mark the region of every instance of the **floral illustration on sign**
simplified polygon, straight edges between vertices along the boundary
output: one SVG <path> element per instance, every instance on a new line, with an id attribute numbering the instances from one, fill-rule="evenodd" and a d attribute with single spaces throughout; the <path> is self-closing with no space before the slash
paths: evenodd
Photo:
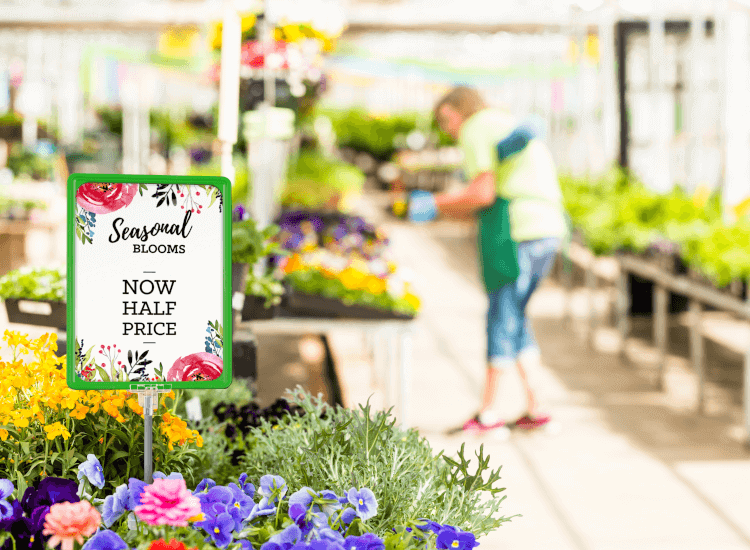
<path id="1" fill-rule="evenodd" d="M 223 360 L 212 353 L 200 352 L 184 357 L 178 358 L 168 372 L 166 377 L 166 381 L 207 381 L 217 379 L 223 372 Z"/>
<path id="2" fill-rule="evenodd" d="M 147 366 L 153 362 L 147 358 L 149 351 L 141 352 L 131 350 L 127 351 L 127 362 L 120 359 L 122 351 L 114 344 L 110 345 L 100 344 L 97 350 L 92 345 L 84 354 L 83 347 L 83 339 L 79 342 L 76 338 L 75 356 L 76 360 L 76 371 L 79 377 L 86 381 L 95 381 L 97 374 L 101 381 L 112 382 L 147 381 L 154 379 L 154 377 L 149 377 Z M 162 368 L 160 364 L 160 368 L 156 370 L 156 379 L 162 379 Z"/>
<path id="3" fill-rule="evenodd" d="M 221 193 L 218 188 L 211 185 L 191 185 L 169 184 L 158 184 L 152 197 L 158 200 L 156 206 L 159 207 L 163 205 L 170 206 L 175 206 L 179 205 L 181 209 L 197 214 L 201 214 L 204 207 L 209 208 L 218 200 L 219 210 L 221 212 L 223 204 L 223 198 Z"/>
<path id="4" fill-rule="evenodd" d="M 221 324 L 217 321 L 211 322 L 209 320 L 207 330 L 206 328 L 207 335 L 205 339 L 205 349 L 206 353 L 211 353 L 221 358 L 223 357 L 223 329 Z"/>
<path id="5" fill-rule="evenodd" d="M 126 207 L 130 204 L 139 188 L 138 184 L 92 183 L 85 183 L 79 187 L 76 193 L 76 201 L 79 206 L 76 217 L 76 236 L 84 244 L 93 242 L 96 214 L 108 214 Z"/>

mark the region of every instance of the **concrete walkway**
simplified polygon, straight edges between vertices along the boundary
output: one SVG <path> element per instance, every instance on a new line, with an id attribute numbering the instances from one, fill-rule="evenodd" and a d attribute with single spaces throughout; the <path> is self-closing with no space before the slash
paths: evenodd
<path id="1" fill-rule="evenodd" d="M 444 435 L 446 430 L 460 424 L 477 409 L 484 376 L 484 331 L 485 297 L 478 278 L 472 226 L 446 221 L 418 228 L 383 217 L 373 208 L 365 213 L 390 231 L 393 255 L 400 265 L 413 270 L 423 302 L 414 344 L 414 367 L 410 398 L 410 424 L 417 427 L 435 448 L 454 454 L 463 441 L 472 454 L 483 442 L 495 468 L 502 466 L 502 486 L 507 487 L 504 515 L 523 514 L 480 541 L 484 550 L 627 550 L 737 550 L 750 548 L 750 453 L 742 445 L 737 405 L 732 402 L 712 416 L 697 416 L 690 408 L 690 380 L 672 363 L 674 373 L 666 392 L 657 392 L 649 375 L 647 343 L 630 351 L 637 364 L 626 364 L 610 349 L 617 332 L 604 327 L 597 335 L 595 349 L 587 347 L 583 319 L 586 295 L 573 295 L 574 321 L 563 321 L 566 295 L 551 279 L 535 295 L 529 307 L 546 366 L 531 375 L 538 386 L 540 401 L 559 423 L 560 433 L 516 434 L 507 442 Z M 354 331 L 345 330 L 331 336 L 345 400 L 351 406 L 373 394 L 379 400 L 378 389 L 370 385 L 367 360 Z M 501 397 L 508 419 L 524 410 L 517 374 L 512 373 Z"/>

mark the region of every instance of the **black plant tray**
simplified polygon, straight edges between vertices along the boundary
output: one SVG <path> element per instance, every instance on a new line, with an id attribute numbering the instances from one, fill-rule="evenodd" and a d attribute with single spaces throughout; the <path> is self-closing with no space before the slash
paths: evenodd
<path id="1" fill-rule="evenodd" d="M 261 296 L 247 295 L 246 294 L 241 315 L 241 319 L 244 321 L 255 320 L 264 320 L 271 319 L 278 316 L 279 312 L 279 307 L 277 306 L 265 307 L 266 298 Z"/>
<path id="2" fill-rule="evenodd" d="M 34 300 L 19 298 L 6 298 L 5 303 L 9 322 L 12 323 L 50 327 L 65 330 L 67 325 L 66 303 L 62 302 L 45 300 Z"/>
<path id="3" fill-rule="evenodd" d="M 287 317 L 343 318 L 347 319 L 410 320 L 413 316 L 391 311 L 356 304 L 350 305 L 344 303 L 339 299 L 305 293 L 288 288 L 285 301 L 281 309 L 281 315 Z"/>

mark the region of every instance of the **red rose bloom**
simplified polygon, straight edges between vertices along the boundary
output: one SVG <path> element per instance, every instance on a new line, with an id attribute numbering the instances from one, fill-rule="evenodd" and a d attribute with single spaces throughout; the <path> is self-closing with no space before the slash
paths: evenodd
<path id="1" fill-rule="evenodd" d="M 219 377 L 223 371 L 223 363 L 222 359 L 210 353 L 204 352 L 200 352 L 184 357 L 178 358 L 168 372 L 166 377 L 166 381 L 188 381 L 213 380 Z"/>
<path id="2" fill-rule="evenodd" d="M 76 194 L 76 198 L 78 205 L 90 212 L 97 214 L 107 214 L 128 206 L 132 201 L 138 190 L 138 184 L 94 183 L 87 183 L 80 186 Z"/>

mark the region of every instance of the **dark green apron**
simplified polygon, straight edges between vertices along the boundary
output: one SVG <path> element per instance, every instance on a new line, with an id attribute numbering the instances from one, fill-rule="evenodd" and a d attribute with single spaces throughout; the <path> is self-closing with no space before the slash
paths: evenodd
<path id="1" fill-rule="evenodd" d="M 491 206 L 478 212 L 478 226 L 479 256 L 484 286 L 488 292 L 492 292 L 507 284 L 515 281 L 519 275 L 518 255 L 517 244 L 511 237 L 509 214 L 509 201 L 503 198 L 497 197 L 495 203 Z"/>

